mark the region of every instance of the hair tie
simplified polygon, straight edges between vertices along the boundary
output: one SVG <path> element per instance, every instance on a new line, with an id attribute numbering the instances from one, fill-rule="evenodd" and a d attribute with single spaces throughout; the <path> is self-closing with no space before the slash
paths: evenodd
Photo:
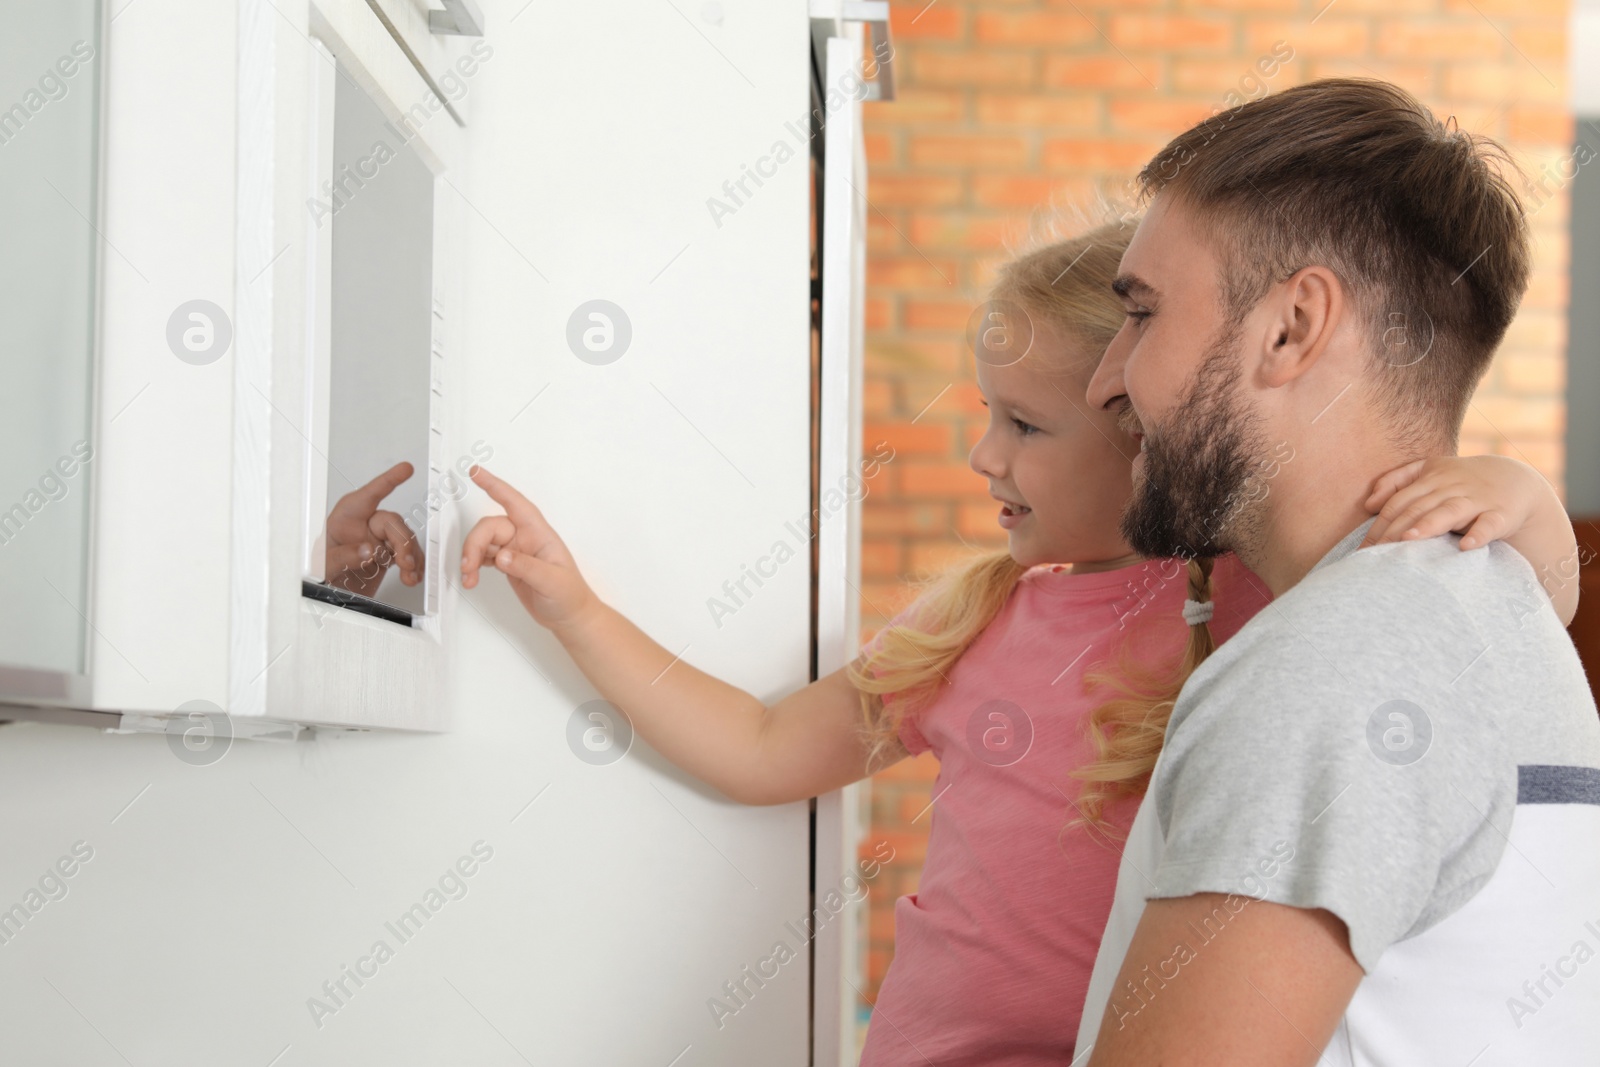
<path id="1" fill-rule="evenodd" d="M 1214 603 L 1209 601 L 1204 602 L 1186 598 L 1183 607 L 1183 615 L 1186 622 L 1190 626 L 1207 623 L 1212 619 L 1214 612 Z"/>

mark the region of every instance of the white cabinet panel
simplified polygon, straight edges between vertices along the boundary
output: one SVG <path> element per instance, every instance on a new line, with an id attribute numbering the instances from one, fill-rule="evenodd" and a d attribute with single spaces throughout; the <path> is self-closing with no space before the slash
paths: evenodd
<path id="1" fill-rule="evenodd" d="M 28 400 L 9 405 L 0 424 L 0 605 L 0 674 L 18 694 L 83 698 L 87 683 L 88 544 L 94 445 L 91 429 L 99 257 L 94 222 L 98 217 L 100 11 L 94 0 L 70 0 L 52 5 L 0 4 L 7 28 L 0 40 L 0 202 L 6 204 L 4 250 L 0 254 L 0 379 L 11 396 Z"/>

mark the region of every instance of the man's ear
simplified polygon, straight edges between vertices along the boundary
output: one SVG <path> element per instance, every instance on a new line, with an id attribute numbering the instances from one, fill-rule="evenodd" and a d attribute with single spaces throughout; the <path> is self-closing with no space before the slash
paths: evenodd
<path id="1" fill-rule="evenodd" d="M 1283 385 L 1305 373 L 1321 358 L 1343 317 L 1345 298 L 1340 279 L 1326 266 L 1315 265 L 1303 268 L 1275 287 L 1265 304 L 1268 311 L 1263 339 L 1262 370 L 1264 384 L 1271 386 Z"/>

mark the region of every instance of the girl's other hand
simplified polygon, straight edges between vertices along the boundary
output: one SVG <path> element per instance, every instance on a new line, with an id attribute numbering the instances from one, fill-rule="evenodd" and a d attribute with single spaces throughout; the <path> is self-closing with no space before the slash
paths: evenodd
<path id="1" fill-rule="evenodd" d="M 523 606 L 536 621 L 550 630 L 562 630 L 599 601 L 582 577 L 568 549 L 532 501 L 478 464 L 468 474 L 507 514 L 481 518 L 464 539 L 461 568 L 464 588 L 476 588 L 481 567 L 491 567 L 504 572 Z"/>
<path id="2" fill-rule="evenodd" d="M 1464 532 L 1458 548 L 1465 550 L 1510 537 L 1527 525 L 1551 490 L 1536 470 L 1524 462 L 1505 456 L 1444 457 L 1419 459 L 1395 469 L 1379 478 L 1365 506 L 1379 515 L 1360 547 L 1388 542 L 1429 538 L 1448 532 Z"/>

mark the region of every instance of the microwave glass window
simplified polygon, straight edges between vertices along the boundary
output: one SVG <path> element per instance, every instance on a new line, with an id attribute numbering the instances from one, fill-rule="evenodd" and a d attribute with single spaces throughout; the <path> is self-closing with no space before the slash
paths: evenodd
<path id="1" fill-rule="evenodd" d="M 341 64 L 335 77 L 333 154 L 324 201 L 332 210 L 317 223 L 332 226 L 330 330 L 324 584 L 419 616 L 425 612 L 424 567 L 439 565 L 427 559 L 431 379 L 434 174 L 406 138 L 410 127 L 387 119 L 377 104 Z M 363 541 L 376 549 L 372 559 L 359 556 Z M 417 568 L 412 576 L 401 563 L 409 553 Z"/>

